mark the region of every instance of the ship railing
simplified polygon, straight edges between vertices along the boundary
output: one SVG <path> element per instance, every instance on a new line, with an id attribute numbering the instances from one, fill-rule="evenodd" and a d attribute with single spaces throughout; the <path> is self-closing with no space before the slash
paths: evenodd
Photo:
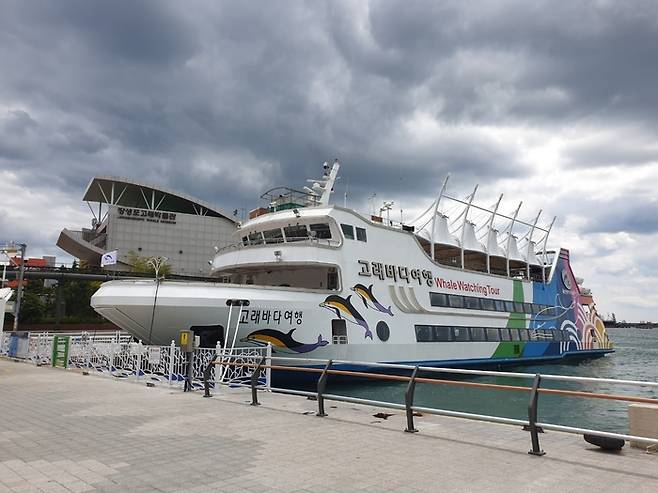
<path id="1" fill-rule="evenodd" d="M 641 387 L 658 390 L 658 382 L 546 374 L 431 367 L 412 365 L 304 358 L 291 358 L 273 356 L 255 363 L 246 363 L 226 358 L 221 364 L 231 366 L 249 366 L 260 371 L 267 369 L 278 372 L 295 372 L 315 374 L 318 378 L 315 391 L 281 388 L 270 386 L 267 391 L 307 397 L 316 399 L 318 408 L 316 415 L 320 417 L 328 416 L 324 401 L 336 401 L 401 410 L 406 412 L 406 432 L 415 433 L 414 413 L 422 413 L 523 427 L 524 431 L 530 432 L 531 448 L 528 453 L 532 455 L 541 456 L 545 454 L 540 445 L 539 434 L 546 430 L 556 431 L 612 440 L 603 446 L 620 448 L 624 440 L 656 446 L 658 442 L 656 437 L 625 434 L 538 421 L 540 394 L 658 405 L 658 399 L 649 397 L 552 388 L 541 386 L 546 382 L 560 382 Z M 478 389 L 486 389 L 528 393 L 527 419 L 519 419 L 414 405 L 415 388 L 418 383 L 434 385 L 447 385 Z M 329 376 L 405 383 L 404 404 L 328 393 L 327 385 Z M 459 380 L 441 378 L 442 375 L 481 377 L 498 377 L 526 380 L 530 385 L 515 385 Z M 252 394 L 251 405 L 258 406 L 258 391 L 264 389 L 253 379 L 249 384 Z M 209 382 L 205 381 L 205 397 L 211 397 Z M 361 367 L 369 371 L 357 371 L 346 368 Z M 205 373 L 209 375 L 210 367 L 218 362 L 210 362 Z"/>
<path id="2" fill-rule="evenodd" d="M 250 242 L 246 243 L 242 242 L 233 243 L 225 246 L 216 251 L 218 254 L 222 253 L 226 253 L 231 251 L 251 248 L 264 247 L 276 245 L 287 245 L 310 246 L 315 246 L 336 247 L 340 245 L 340 241 L 331 239 L 305 238 L 299 238 L 289 239 L 277 238 L 264 241 Z"/>

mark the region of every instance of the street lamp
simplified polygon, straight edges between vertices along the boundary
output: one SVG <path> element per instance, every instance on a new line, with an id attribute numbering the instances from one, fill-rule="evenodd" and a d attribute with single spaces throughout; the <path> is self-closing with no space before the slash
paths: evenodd
<path id="1" fill-rule="evenodd" d="M 154 269 L 155 273 L 156 286 L 152 311 L 152 315 L 150 325 L 147 344 L 151 345 L 152 341 L 152 334 L 156 307 L 160 281 L 159 272 L 162 266 L 168 261 L 168 257 L 157 256 L 159 257 L 152 257 L 147 260 L 147 265 L 151 266 Z"/>
<path id="2" fill-rule="evenodd" d="M 19 250 L 21 254 L 21 262 L 19 268 L 19 276 L 17 294 L 14 312 L 14 319 L 13 330 L 16 331 L 18 327 L 20 309 L 23 293 L 23 285 L 25 266 L 25 258 L 27 245 L 24 243 L 17 243 L 11 242 L 0 246 L 0 251 L 7 256 L 10 253 L 17 253 Z M 5 279 L 5 273 L 3 270 L 3 286 Z M 4 313 L 1 314 L 4 318 Z"/>

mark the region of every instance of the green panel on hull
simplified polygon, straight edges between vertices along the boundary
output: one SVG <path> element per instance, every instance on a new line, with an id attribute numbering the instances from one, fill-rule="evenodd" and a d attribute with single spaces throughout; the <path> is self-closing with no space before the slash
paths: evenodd
<path id="1" fill-rule="evenodd" d="M 526 343 L 522 342 L 511 341 L 513 342 L 501 342 L 496 349 L 491 358 L 519 358 L 523 353 L 523 349 Z"/>
<path id="2" fill-rule="evenodd" d="M 524 313 L 519 313 L 515 312 L 510 314 L 507 324 L 507 328 L 526 329 L 526 318 Z M 524 298 L 523 283 L 519 280 L 513 280 L 513 301 L 522 303 L 525 301 Z"/>
<path id="3" fill-rule="evenodd" d="M 513 301 L 516 302 L 524 302 L 524 294 L 522 282 L 519 280 L 513 280 Z"/>
<path id="4" fill-rule="evenodd" d="M 525 314 L 519 313 L 510 313 L 507 324 L 507 328 L 526 329 L 526 318 Z"/>

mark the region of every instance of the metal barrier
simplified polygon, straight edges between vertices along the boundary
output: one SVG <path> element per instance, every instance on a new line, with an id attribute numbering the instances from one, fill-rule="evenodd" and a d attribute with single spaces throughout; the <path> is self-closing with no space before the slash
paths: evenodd
<path id="1" fill-rule="evenodd" d="M 0 350 L 0 355 L 40 365 L 52 365 L 54 337 L 66 338 L 67 350 L 64 367 L 82 370 L 86 374 L 90 373 L 139 382 L 145 382 L 150 386 L 162 384 L 173 386 L 183 386 L 189 379 L 186 372 L 188 357 L 173 341 L 169 346 L 144 345 L 140 342 L 132 342 L 132 336 L 125 333 L 95 334 L 87 332 L 54 334 L 45 332 L 41 333 L 25 332 L 19 334 L 21 342 L 20 353 L 12 349 L 12 340 L 17 338 L 16 333 L 9 333 L 12 337 L 5 337 Z M 192 367 L 192 379 L 189 383 L 191 390 L 200 389 L 207 382 L 214 382 L 214 366 L 209 375 L 204 375 L 209 361 L 213 361 L 218 357 L 224 357 L 229 350 L 218 345 L 214 348 L 197 348 L 193 354 Z M 234 361 L 255 363 L 271 355 L 271 346 L 264 347 L 237 347 L 232 349 Z M 241 368 L 235 367 L 222 372 L 222 383 L 233 385 L 252 381 L 253 373 L 246 367 Z M 265 388 L 269 386 L 270 377 L 268 369 L 264 368 L 257 373 L 258 383 Z"/>
<path id="2" fill-rule="evenodd" d="M 414 412 L 469 419 L 523 427 L 531 435 L 531 448 L 528 453 L 537 457 L 545 454 L 540 445 L 539 433 L 548 430 L 626 440 L 658 445 L 658 438 L 630 435 L 538 422 L 539 394 L 545 394 L 646 403 L 658 405 L 658 399 L 645 397 L 618 395 L 583 391 L 542 388 L 541 383 L 545 381 L 554 381 L 609 384 L 658 388 L 658 382 L 654 382 L 554 375 L 428 367 L 368 362 L 303 358 L 270 357 L 270 361 L 303 363 L 314 366 L 298 366 L 275 364 L 264 365 L 265 357 L 258 364 L 228 361 L 234 357 L 230 356 L 220 364 L 230 366 L 248 366 L 254 368 L 319 374 L 316 392 L 271 387 L 267 389 L 275 392 L 316 398 L 318 409 L 316 414 L 319 418 L 327 416 L 324 400 L 332 400 L 402 410 L 406 413 L 406 432 L 413 433 L 418 432 L 414 425 Z M 417 406 L 413 404 L 415 389 L 418 383 L 523 392 L 529 392 L 528 419 L 524 420 Z M 330 394 L 325 392 L 329 375 L 387 381 L 407 382 L 404 405 L 396 403 Z M 460 381 L 418 376 L 419 372 L 427 373 L 518 378 L 532 380 L 532 386 L 507 385 Z M 410 372 L 409 376 L 397 374 L 388 374 L 336 369 L 336 365 L 362 366 L 387 370 Z M 249 385 L 252 393 L 252 405 L 258 405 L 257 391 L 262 388 L 252 379 Z M 220 363 L 211 360 L 204 374 L 210 374 L 209 367 Z M 203 397 L 211 397 L 209 384 Z"/>

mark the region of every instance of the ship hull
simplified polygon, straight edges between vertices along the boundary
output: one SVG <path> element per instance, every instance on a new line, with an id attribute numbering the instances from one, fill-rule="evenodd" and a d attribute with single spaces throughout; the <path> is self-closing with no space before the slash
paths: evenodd
<path id="1" fill-rule="evenodd" d="M 92 298 L 92 305 L 97 312 L 129 332 L 144 343 L 166 345 L 178 339 L 179 330 L 192 330 L 203 336 L 207 347 L 219 342 L 223 347 L 236 347 L 272 345 L 273 355 L 288 358 L 290 364 L 304 366 L 323 366 L 306 360 L 310 358 L 361 362 L 341 367 L 371 371 L 383 371 L 367 364 L 381 362 L 441 367 L 496 367 L 597 357 L 612 351 L 610 347 L 602 347 L 595 341 L 579 341 L 577 333 L 568 340 L 539 340 L 534 329 L 509 329 L 509 313 L 493 319 L 490 314 L 455 310 L 451 313 L 405 313 L 395 310 L 379 311 L 351 298 L 349 292 L 335 293 L 215 283 L 194 283 L 170 281 L 133 280 L 106 282 Z M 506 334 L 511 330 L 519 340 L 418 342 L 418 326 L 464 326 L 497 328 Z M 346 300 L 354 314 L 341 311 L 334 302 L 338 299 Z M 528 320 L 526 326 L 539 325 L 537 321 Z"/>

